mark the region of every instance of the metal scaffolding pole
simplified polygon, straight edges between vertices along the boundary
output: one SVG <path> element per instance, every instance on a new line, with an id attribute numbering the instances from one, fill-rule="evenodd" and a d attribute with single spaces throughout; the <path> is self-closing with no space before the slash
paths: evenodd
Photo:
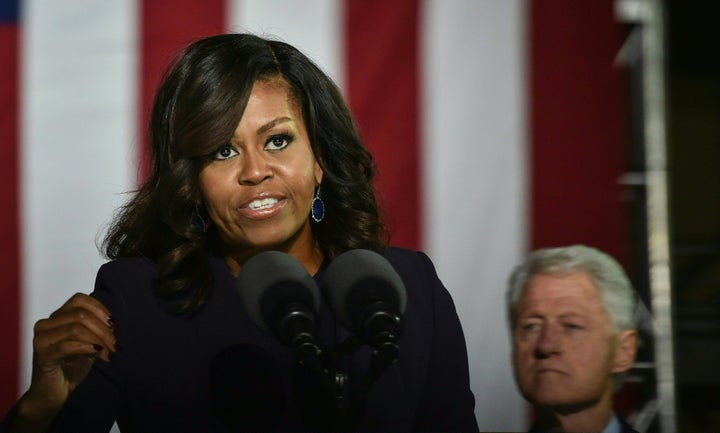
<path id="1" fill-rule="evenodd" d="M 661 433 L 673 433 L 677 430 L 676 415 L 673 333 L 673 320 L 671 288 L 671 263 L 669 234 L 668 181 L 666 139 L 664 28 L 664 9 L 662 0 L 617 0 L 616 8 L 622 19 L 640 24 L 640 55 L 641 59 L 643 130 L 644 139 L 647 224 L 647 244 L 649 267 L 649 280 L 653 321 L 654 353 L 656 373 L 657 408 Z"/>

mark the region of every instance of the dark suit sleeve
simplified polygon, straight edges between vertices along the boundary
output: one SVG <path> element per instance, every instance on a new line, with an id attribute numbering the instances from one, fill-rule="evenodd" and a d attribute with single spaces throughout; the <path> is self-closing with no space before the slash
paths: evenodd
<path id="1" fill-rule="evenodd" d="M 439 279 L 429 258 L 424 253 L 418 253 L 421 264 L 420 268 L 430 283 L 430 292 L 432 308 L 431 326 L 431 350 L 427 377 L 417 409 L 413 431 L 440 432 L 477 432 L 478 428 L 474 412 L 474 397 L 470 389 L 468 359 L 464 334 L 451 296 Z"/>

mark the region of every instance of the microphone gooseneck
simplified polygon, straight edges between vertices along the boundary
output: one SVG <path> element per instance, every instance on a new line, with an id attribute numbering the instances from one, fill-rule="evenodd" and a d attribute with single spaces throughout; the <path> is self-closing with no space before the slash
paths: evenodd
<path id="1" fill-rule="evenodd" d="M 405 310 L 407 298 L 406 290 L 403 281 L 388 261 L 378 253 L 369 250 L 358 249 L 344 252 L 333 260 L 326 271 L 322 293 L 341 324 L 356 335 L 360 340 L 373 348 L 370 364 L 361 384 L 363 393 L 368 392 L 372 385 L 390 365 L 394 363 L 399 356 L 398 339 L 402 330 L 402 316 Z"/>

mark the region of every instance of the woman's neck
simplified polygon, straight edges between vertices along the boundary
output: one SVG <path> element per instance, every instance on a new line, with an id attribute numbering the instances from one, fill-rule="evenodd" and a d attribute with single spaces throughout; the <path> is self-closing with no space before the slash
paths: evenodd
<path id="1" fill-rule="evenodd" d="M 223 255 L 225 261 L 233 275 L 238 276 L 243 264 L 252 257 L 262 252 L 271 250 L 284 252 L 292 256 L 302 264 L 310 275 L 314 275 L 318 270 L 323 262 L 324 256 L 318 246 L 314 244 L 309 248 L 296 248 L 286 249 L 279 246 L 276 248 L 271 247 L 262 249 L 245 249 L 241 252 L 227 253 Z"/>

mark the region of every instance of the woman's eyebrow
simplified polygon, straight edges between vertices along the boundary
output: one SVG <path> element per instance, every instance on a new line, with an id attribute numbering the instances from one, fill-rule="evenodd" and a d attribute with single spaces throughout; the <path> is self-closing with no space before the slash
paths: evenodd
<path id="1" fill-rule="evenodd" d="M 281 123 L 288 122 L 292 122 L 292 118 L 285 116 L 281 117 L 279 117 L 263 125 L 258 128 L 256 134 L 260 135 L 271 129 L 277 125 Z"/>

